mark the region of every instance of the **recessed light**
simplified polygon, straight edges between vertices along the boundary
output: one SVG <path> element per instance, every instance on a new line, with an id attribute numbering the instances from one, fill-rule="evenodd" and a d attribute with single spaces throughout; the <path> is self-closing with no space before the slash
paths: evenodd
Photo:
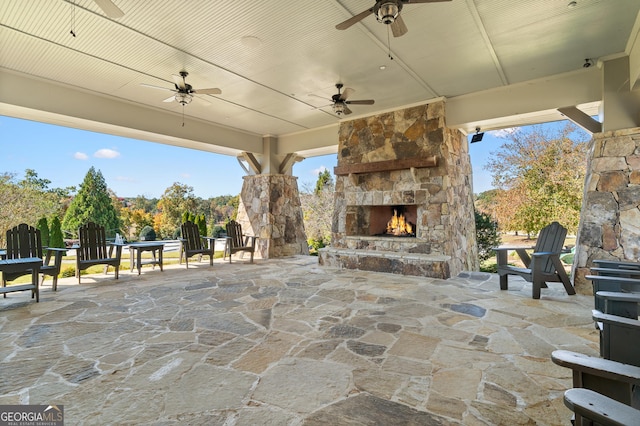
<path id="1" fill-rule="evenodd" d="M 383 65 L 379 66 L 380 71 L 381 70 L 385 70 L 386 69 L 386 65 Z"/>
<path id="2" fill-rule="evenodd" d="M 243 36 L 241 39 L 242 44 L 246 47 L 250 48 L 254 48 L 254 49 L 259 47 L 262 45 L 262 41 L 258 37 L 252 36 Z"/>
<path id="3" fill-rule="evenodd" d="M 569 8 L 575 8 L 577 5 L 577 1 L 570 1 L 567 6 Z"/>

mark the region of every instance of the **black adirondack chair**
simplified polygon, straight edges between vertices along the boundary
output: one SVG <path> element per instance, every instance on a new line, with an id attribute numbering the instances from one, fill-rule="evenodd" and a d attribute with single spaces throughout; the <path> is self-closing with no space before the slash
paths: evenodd
<path id="1" fill-rule="evenodd" d="M 205 237 L 201 236 L 197 225 L 191 221 L 187 221 L 181 225 L 182 237 L 180 240 L 181 244 L 180 262 L 181 264 L 184 256 L 187 270 L 189 266 L 189 258 L 198 255 L 200 260 L 203 254 L 209 256 L 209 260 L 210 266 L 213 266 L 214 253 L 215 249 L 215 239 L 211 237 Z"/>
<path id="2" fill-rule="evenodd" d="M 106 239 L 105 228 L 92 222 L 89 222 L 79 228 L 79 245 L 77 249 L 77 265 L 76 274 L 79 284 L 81 279 L 81 271 L 95 265 L 105 265 L 105 275 L 109 266 L 115 267 L 115 279 L 119 279 L 119 268 L 121 261 L 121 255 L 123 244 L 110 243 Z M 113 253 L 115 248 L 115 256 Z"/>
<path id="3" fill-rule="evenodd" d="M 43 283 L 46 275 L 53 277 L 52 289 L 56 292 L 57 288 L 58 277 L 61 268 L 62 256 L 66 253 L 66 249 L 58 248 L 45 248 L 42 246 L 40 230 L 24 223 L 10 229 L 6 232 L 7 250 L 6 255 L 7 259 L 32 258 L 43 258 L 43 263 L 40 267 L 40 273 L 43 275 L 42 280 Z M 3 286 L 7 287 L 5 282 L 14 280 L 21 276 L 31 274 L 31 271 L 22 271 L 24 272 L 3 273 Z M 53 264 L 51 262 L 53 256 Z"/>
<path id="4" fill-rule="evenodd" d="M 500 276 L 500 287 L 503 291 L 508 289 L 508 275 L 518 275 L 533 284 L 532 295 L 533 299 L 539 299 L 541 294 L 541 288 L 547 288 L 547 282 L 562 282 L 568 295 L 577 294 L 566 273 L 560 259 L 567 231 L 568 230 L 555 221 L 541 230 L 531 256 L 525 251 L 531 247 L 502 247 L 494 248 L 497 255 L 497 271 Z M 525 266 L 524 268 L 508 265 L 506 253 L 510 250 L 515 250 L 519 255 Z"/>
<path id="5" fill-rule="evenodd" d="M 250 263 L 253 263 L 254 254 L 256 246 L 255 242 L 258 237 L 256 236 L 251 236 L 243 234 L 242 229 L 240 224 L 233 220 L 232 220 L 226 225 L 227 237 L 227 242 L 225 248 L 224 259 L 228 254 L 229 258 L 229 263 L 231 263 L 231 258 L 234 253 L 241 252 L 241 253 L 248 252 L 250 253 Z"/>

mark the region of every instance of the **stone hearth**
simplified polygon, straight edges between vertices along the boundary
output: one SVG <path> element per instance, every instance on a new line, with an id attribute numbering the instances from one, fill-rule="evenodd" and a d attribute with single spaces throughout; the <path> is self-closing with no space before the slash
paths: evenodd
<path id="1" fill-rule="evenodd" d="M 443 278 L 448 278 L 466 270 L 478 270 L 471 182 L 471 167 L 466 138 L 462 133 L 445 127 L 444 102 L 440 101 L 429 104 L 341 123 L 339 138 L 338 164 L 336 168 L 336 187 L 331 246 L 320 251 L 320 264 L 346 268 Z M 386 223 L 394 207 L 399 206 L 408 213 L 409 219 L 415 226 L 415 237 L 377 236 L 382 222 Z"/>

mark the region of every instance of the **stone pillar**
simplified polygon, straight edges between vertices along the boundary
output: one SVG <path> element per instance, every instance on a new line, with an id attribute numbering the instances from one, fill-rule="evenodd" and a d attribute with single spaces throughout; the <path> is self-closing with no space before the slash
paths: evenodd
<path id="1" fill-rule="evenodd" d="M 240 201 L 237 220 L 242 226 L 244 233 L 258 236 L 256 256 L 264 259 L 282 257 L 301 254 L 309 254 L 304 227 L 302 212 L 296 177 L 282 174 L 260 174 L 243 177 L 243 185 L 240 196 Z"/>
<path id="2" fill-rule="evenodd" d="M 588 274 L 594 259 L 606 259 L 639 262 L 640 258 L 640 128 L 635 128 L 600 133 L 593 135 L 587 169 L 583 202 L 577 239 L 575 259 L 573 269 L 573 279 L 577 292 L 584 294 L 592 294 L 591 283 L 583 277 Z"/>

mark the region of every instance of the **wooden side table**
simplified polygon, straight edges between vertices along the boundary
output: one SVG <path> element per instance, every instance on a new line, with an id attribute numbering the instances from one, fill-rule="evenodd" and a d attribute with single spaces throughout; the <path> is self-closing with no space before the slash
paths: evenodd
<path id="1" fill-rule="evenodd" d="M 164 243 L 152 242 L 142 242 L 136 243 L 129 244 L 130 258 L 130 262 L 131 272 L 137 265 L 138 275 L 141 275 L 141 266 L 144 264 L 151 264 L 155 268 L 155 264 L 159 265 L 161 271 L 163 271 L 163 251 Z M 152 259 L 143 261 L 141 256 L 144 251 L 150 251 L 152 254 Z M 156 252 L 158 252 L 158 255 L 156 259 Z"/>

